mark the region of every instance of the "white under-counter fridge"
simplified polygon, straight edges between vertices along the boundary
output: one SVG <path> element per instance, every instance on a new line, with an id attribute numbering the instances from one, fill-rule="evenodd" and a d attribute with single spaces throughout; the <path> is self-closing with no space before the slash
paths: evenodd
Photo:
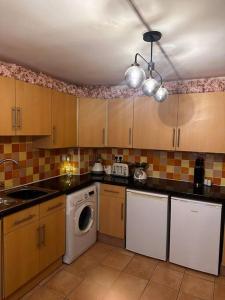
<path id="1" fill-rule="evenodd" d="M 127 190 L 126 215 L 126 249 L 130 250 L 143 255 L 163 260 L 167 260 L 167 239 L 168 217 L 168 195 L 159 194 L 155 193 L 144 192 L 130 189 L 131 190 Z"/>
<path id="2" fill-rule="evenodd" d="M 170 238 L 169 261 L 173 263 L 197 270 L 208 273 L 218 275 L 219 267 L 220 240 L 222 205 L 220 204 L 173 197 L 171 199 L 171 213 Z"/>

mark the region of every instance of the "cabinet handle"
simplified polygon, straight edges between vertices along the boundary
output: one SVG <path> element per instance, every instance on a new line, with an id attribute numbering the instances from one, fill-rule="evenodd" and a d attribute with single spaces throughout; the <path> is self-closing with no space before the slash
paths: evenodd
<path id="1" fill-rule="evenodd" d="M 56 128 L 57 127 L 53 126 L 52 131 L 52 143 L 55 144 Z"/>
<path id="2" fill-rule="evenodd" d="M 17 219 L 14 223 L 14 227 L 15 226 L 19 225 L 30 220 L 36 216 L 35 214 L 31 215 L 30 215 L 22 219 L 18 220 Z"/>
<path id="3" fill-rule="evenodd" d="M 43 236 L 42 241 L 42 245 L 45 246 L 46 242 L 46 225 L 43 225 L 42 228 L 42 238 Z"/>
<path id="4" fill-rule="evenodd" d="M 16 129 L 16 108 L 14 107 L 11 108 L 12 116 L 12 128 L 15 129 Z"/>
<path id="5" fill-rule="evenodd" d="M 17 107 L 16 110 L 16 122 L 17 124 L 16 125 L 17 129 L 21 129 L 22 127 L 22 111 L 20 107 Z"/>
<path id="6" fill-rule="evenodd" d="M 37 229 L 37 247 L 40 248 L 41 244 L 41 230 L 40 225 Z"/>
<path id="7" fill-rule="evenodd" d="M 132 132 L 131 128 L 129 128 L 129 145 L 131 145 L 131 138 Z"/>
<path id="8" fill-rule="evenodd" d="M 178 135 L 177 146 L 179 149 L 180 143 L 180 128 L 178 128 Z"/>
<path id="9" fill-rule="evenodd" d="M 104 189 L 104 192 L 114 193 L 115 194 L 119 194 L 119 192 L 117 191 L 108 190 Z"/>
<path id="10" fill-rule="evenodd" d="M 172 142 L 173 149 L 175 146 L 175 128 L 173 128 Z"/>
<path id="11" fill-rule="evenodd" d="M 49 206 L 47 210 L 48 211 L 50 211 L 59 207 L 63 205 L 63 203 L 59 203 L 53 206 Z"/>
<path id="12" fill-rule="evenodd" d="M 39 247 L 42 247 L 40 246 L 45 245 L 45 225 L 43 225 L 39 227 L 40 237 Z"/>
<path id="13" fill-rule="evenodd" d="M 124 205 L 125 204 L 121 203 L 121 220 L 123 220 L 124 216 L 124 211 L 123 213 L 124 209 Z"/>
<path id="14" fill-rule="evenodd" d="M 104 146 L 105 144 L 105 128 L 103 128 L 102 133 L 102 140 Z"/>

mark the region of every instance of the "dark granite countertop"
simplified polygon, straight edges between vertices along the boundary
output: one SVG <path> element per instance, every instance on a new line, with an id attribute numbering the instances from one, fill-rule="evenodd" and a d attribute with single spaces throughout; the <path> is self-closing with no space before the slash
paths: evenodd
<path id="1" fill-rule="evenodd" d="M 109 176 L 99 176 L 88 174 L 83 175 L 75 175 L 71 177 L 66 176 L 66 175 L 49 179 L 31 184 L 28 186 L 57 190 L 52 196 L 45 196 L 39 199 L 26 201 L 26 203 L 23 202 L 15 204 L 9 205 L 6 208 L 4 205 L 0 205 L 0 215 L 1 217 L 48 200 L 59 195 L 71 193 L 86 187 L 95 182 L 117 185 L 123 186 L 130 189 L 168 194 L 170 196 L 175 196 L 203 201 L 223 204 L 225 207 L 225 187 L 214 186 L 210 187 L 206 187 L 199 189 L 194 188 L 192 183 L 164 179 L 150 178 L 143 182 L 136 181 L 131 178 L 125 178 Z"/>

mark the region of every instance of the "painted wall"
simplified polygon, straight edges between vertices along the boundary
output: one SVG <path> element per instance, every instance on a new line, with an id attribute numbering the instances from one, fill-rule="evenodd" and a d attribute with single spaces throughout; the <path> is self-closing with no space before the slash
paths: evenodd
<path id="1" fill-rule="evenodd" d="M 97 155 L 100 154 L 107 164 L 111 164 L 116 154 L 123 154 L 125 160 L 132 162 L 147 161 L 149 164 L 148 176 L 189 181 L 193 180 L 194 161 L 198 154 L 192 153 L 171 152 L 161 151 L 117 149 L 69 149 L 43 150 L 33 149 L 32 137 L 0 137 L 0 159 L 7 158 L 12 158 L 20 161 L 19 167 L 10 163 L 0 166 L 0 182 L 4 180 L 6 188 L 58 175 L 64 173 L 66 168 L 66 164 L 63 160 L 64 155 L 69 155 L 72 163 L 72 169 L 74 174 L 81 174 L 89 172 Z M 112 98 L 124 98 L 142 95 L 141 90 L 133 90 L 123 86 L 110 87 L 102 86 L 80 86 L 55 79 L 42 73 L 38 73 L 18 65 L 0 62 L 0 76 L 12 77 L 16 79 L 54 89 L 81 97 L 90 97 L 111 99 Z M 218 78 L 200 79 L 164 83 L 170 93 L 177 93 L 210 92 L 225 91 L 225 77 Z M 206 176 L 214 181 L 213 183 L 219 185 L 225 185 L 225 156 L 221 154 L 203 154 L 206 161 Z"/>

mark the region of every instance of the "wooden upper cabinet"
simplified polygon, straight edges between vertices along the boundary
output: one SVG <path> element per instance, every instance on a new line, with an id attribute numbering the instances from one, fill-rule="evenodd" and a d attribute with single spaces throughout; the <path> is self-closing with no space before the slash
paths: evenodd
<path id="1" fill-rule="evenodd" d="M 133 99 L 114 99 L 108 101 L 108 146 L 113 147 L 121 147 L 130 148 L 132 147 L 133 125 Z"/>
<path id="2" fill-rule="evenodd" d="M 79 98 L 79 120 L 78 124 L 79 140 L 79 147 L 103 147 L 107 145 L 106 136 L 106 120 L 107 104 L 107 100 L 103 99 L 85 98 Z"/>
<path id="3" fill-rule="evenodd" d="M 46 88 L 16 80 L 16 109 L 17 111 L 16 116 L 17 120 L 17 124 L 16 135 L 51 135 L 51 90 Z"/>
<path id="4" fill-rule="evenodd" d="M 185 94 L 179 95 L 178 131 L 177 150 L 182 151 L 210 152 L 217 153 L 225 153 L 225 92 L 215 92 L 213 93 L 201 93 Z"/>
<path id="5" fill-rule="evenodd" d="M 15 79 L 3 77 L 0 77 L 0 101 L 1 105 L 0 114 L 0 135 L 3 136 L 7 136 L 15 135 L 15 125 L 16 127 L 15 120 Z"/>
<path id="6" fill-rule="evenodd" d="M 63 93 L 53 90 L 52 93 L 52 135 L 50 136 L 38 138 L 34 143 L 35 146 L 39 148 L 56 148 L 77 147 L 77 101 L 76 97 L 68 94 Z"/>
<path id="7" fill-rule="evenodd" d="M 176 134 L 177 117 L 178 103 L 178 95 L 170 95 L 168 99 L 164 102 L 160 103 L 156 101 L 151 97 L 142 97 L 134 99 L 134 116 L 133 139 L 133 148 L 147 149 L 170 150 L 175 150 Z"/>

